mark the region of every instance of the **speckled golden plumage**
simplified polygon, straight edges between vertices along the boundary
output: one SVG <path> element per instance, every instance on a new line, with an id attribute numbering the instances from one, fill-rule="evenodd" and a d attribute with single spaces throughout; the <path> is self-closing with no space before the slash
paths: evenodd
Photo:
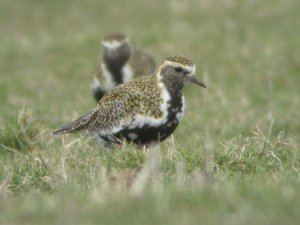
<path id="1" fill-rule="evenodd" d="M 192 66 L 194 65 L 193 61 L 181 55 L 171 55 L 167 57 L 166 60 L 173 62 L 178 63 L 184 66 Z"/>

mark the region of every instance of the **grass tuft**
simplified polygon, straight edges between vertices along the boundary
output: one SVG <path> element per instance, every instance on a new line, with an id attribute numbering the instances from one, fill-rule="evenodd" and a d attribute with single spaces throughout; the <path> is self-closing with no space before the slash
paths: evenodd
<path id="1" fill-rule="evenodd" d="M 31 151 L 34 149 L 40 149 L 44 145 L 46 140 L 44 136 L 45 130 L 41 122 L 34 116 L 33 112 L 24 107 L 23 109 L 19 110 L 18 114 L 13 122 L 7 123 L 0 131 L 0 149 L 1 153 L 6 153 L 8 152 L 13 154 L 18 153 L 26 153 Z"/>

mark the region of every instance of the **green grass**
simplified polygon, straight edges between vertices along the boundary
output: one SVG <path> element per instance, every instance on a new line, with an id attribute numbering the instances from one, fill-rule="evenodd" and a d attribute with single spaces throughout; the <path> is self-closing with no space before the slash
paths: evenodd
<path id="1" fill-rule="evenodd" d="M 300 141 L 300 98 L 299 94 L 300 78 L 300 41 L 299 17 L 300 5 L 296 0 L 236 1 L 157 1 L 141 2 L 136 0 L 128 1 L 46 1 L 26 0 L 17 2 L 5 0 L 0 2 L 0 73 L 0 224 L 201 224 L 298 224 L 300 220 Z M 154 55 L 158 63 L 170 53 L 181 53 L 193 59 L 197 65 L 197 76 L 209 85 L 206 90 L 190 85 L 184 89 L 187 106 L 183 120 L 173 136 L 156 148 L 149 150 L 140 150 L 131 145 L 106 150 L 81 134 L 53 137 L 51 132 L 62 124 L 96 107 L 89 90 L 92 69 L 100 48 L 100 39 L 106 32 L 123 31 L 130 37 L 132 42 L 145 48 Z"/>

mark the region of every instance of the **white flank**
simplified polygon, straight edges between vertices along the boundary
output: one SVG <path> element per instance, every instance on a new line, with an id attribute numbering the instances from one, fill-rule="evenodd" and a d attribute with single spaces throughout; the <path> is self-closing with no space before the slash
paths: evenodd
<path id="1" fill-rule="evenodd" d="M 114 127 L 111 131 L 105 131 L 101 133 L 106 134 L 107 134 L 107 132 L 111 133 L 109 134 L 114 134 L 119 132 L 121 130 L 123 130 L 121 129 L 125 126 L 124 125 L 121 121 L 121 125 L 117 127 Z"/>
<path id="2" fill-rule="evenodd" d="M 160 118 L 154 118 L 150 116 L 146 116 L 138 114 L 134 118 L 133 124 L 132 122 L 129 127 L 130 129 L 137 128 L 141 128 L 145 125 L 148 125 L 152 127 L 156 127 L 160 125 L 165 122 L 166 122 L 167 118 L 163 116 Z"/>
<path id="3" fill-rule="evenodd" d="M 128 82 L 128 81 L 132 80 L 133 76 L 133 72 L 128 63 L 122 68 L 123 79 L 123 83 Z"/>
<path id="4" fill-rule="evenodd" d="M 105 81 L 104 88 L 105 90 L 109 90 L 115 86 L 117 84 L 113 81 L 111 73 L 108 70 L 103 62 L 102 61 L 101 66 L 102 72 L 106 82 Z"/>

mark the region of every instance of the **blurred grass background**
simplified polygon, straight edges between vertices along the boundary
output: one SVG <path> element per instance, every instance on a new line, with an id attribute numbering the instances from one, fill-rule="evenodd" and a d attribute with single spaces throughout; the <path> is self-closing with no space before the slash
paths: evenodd
<path id="1" fill-rule="evenodd" d="M 300 125 L 299 113 L 300 109 L 300 15 L 300 3 L 295 0 L 237 1 L 233 0 L 213 1 L 204 0 L 174 1 L 117 1 L 111 2 L 90 0 L 82 2 L 77 0 L 47 1 L 28 0 L 16 1 L 1 0 L 0 5 L 0 102 L 0 166 L 0 223 L 5 224 L 83 224 L 155 224 L 212 224 L 298 224 L 300 205 L 299 197 L 300 156 L 299 149 Z M 185 88 L 186 110 L 184 118 L 174 135 L 161 146 L 161 151 L 138 151 L 131 145 L 108 152 L 82 135 L 76 135 L 53 139 L 51 133 L 53 129 L 95 107 L 89 88 L 93 66 L 100 51 L 100 39 L 106 32 L 121 31 L 127 34 L 133 43 L 144 48 L 153 55 L 158 63 L 169 54 L 180 53 L 190 57 L 197 65 L 197 76 L 206 82 L 209 88 L 204 90 L 191 85 Z"/>

